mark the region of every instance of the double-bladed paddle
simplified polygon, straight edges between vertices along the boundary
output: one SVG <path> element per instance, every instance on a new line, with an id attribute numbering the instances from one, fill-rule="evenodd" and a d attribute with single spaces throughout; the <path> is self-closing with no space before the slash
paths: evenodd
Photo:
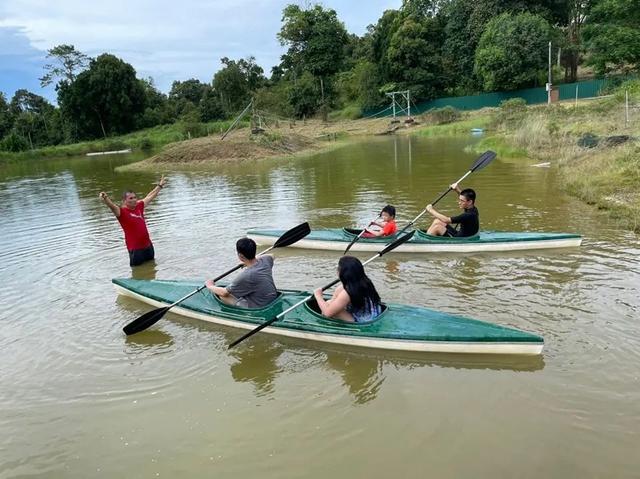
<path id="1" fill-rule="evenodd" d="M 246 339 L 267 327 L 294 309 L 306 302 L 314 296 L 310 295 L 287 309 L 271 319 L 266 321 L 233 342 L 229 345 L 229 349 L 235 346 Z M 411 239 L 415 232 L 416 231 L 411 231 L 388 245 L 382 250 L 365 262 L 363 266 L 391 251 Z M 337 279 L 322 287 L 322 291 L 329 289 L 341 280 Z"/>
<path id="2" fill-rule="evenodd" d="M 130 323 L 126 325 L 123 330 L 127 336 L 147 329 L 161 319 L 168 310 L 197 293 L 206 288 L 205 284 L 187 295 L 168 306 L 149 311 Z M 309 223 L 305 222 L 287 231 L 277 239 L 274 245 L 259 253 L 260 256 L 275 248 L 286 247 L 298 241 L 306 236 L 310 233 Z M 244 266 L 242 263 L 217 277 L 212 281 L 216 282 Z"/>
<path id="3" fill-rule="evenodd" d="M 495 152 L 488 150 L 478 157 L 472 166 L 459 180 L 455 182 L 456 184 L 461 182 L 468 176 L 475 171 L 477 171 L 487 166 L 496 156 Z M 401 234 L 413 225 L 427 212 L 426 206 L 425 209 L 415 218 L 398 232 L 398 235 Z M 431 203 L 432 206 L 436 204 L 449 193 L 453 189 L 450 187 L 440 195 L 436 200 Z"/>
<path id="4" fill-rule="evenodd" d="M 366 231 L 366 226 L 350 243 L 345 250 L 343 254 L 345 254 L 349 251 L 353 244 L 359 240 Z M 383 209 L 379 214 L 376 219 L 380 218 L 382 215 Z M 374 222 L 372 222 L 368 225 L 370 225 Z"/>

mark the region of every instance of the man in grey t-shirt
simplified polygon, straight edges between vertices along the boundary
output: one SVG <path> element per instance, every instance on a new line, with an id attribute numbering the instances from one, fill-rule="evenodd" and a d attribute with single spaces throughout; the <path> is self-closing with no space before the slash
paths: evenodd
<path id="1" fill-rule="evenodd" d="M 256 258 L 256 243 L 248 238 L 240 238 L 236 244 L 236 248 L 239 260 L 244 264 L 245 268 L 232 283 L 225 287 L 215 286 L 213 280 L 207 280 L 206 285 L 209 290 L 227 304 L 248 308 L 261 308 L 275 300 L 278 294 L 272 276 L 272 270 L 274 259 L 272 255 L 264 255 Z"/>

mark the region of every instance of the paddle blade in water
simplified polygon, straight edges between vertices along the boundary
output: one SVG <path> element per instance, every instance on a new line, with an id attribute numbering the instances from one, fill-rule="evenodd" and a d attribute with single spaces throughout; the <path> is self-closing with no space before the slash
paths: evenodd
<path id="1" fill-rule="evenodd" d="M 479 170 L 487 166 L 496 157 L 496 153 L 490 150 L 488 150 L 481 155 L 474 163 L 470 170 L 470 171 L 474 172 Z"/>
<path id="2" fill-rule="evenodd" d="M 275 248 L 284 247 L 288 246 L 294 243 L 307 236 L 311 231 L 308 222 L 305 222 L 289 230 L 282 235 L 275 243 L 273 247 Z"/>
<path id="3" fill-rule="evenodd" d="M 125 326 L 123 330 L 126 335 L 131 335 L 147 329 L 161 319 L 167 311 L 168 311 L 169 307 L 163 307 L 148 312 L 139 317 L 135 320 Z"/>

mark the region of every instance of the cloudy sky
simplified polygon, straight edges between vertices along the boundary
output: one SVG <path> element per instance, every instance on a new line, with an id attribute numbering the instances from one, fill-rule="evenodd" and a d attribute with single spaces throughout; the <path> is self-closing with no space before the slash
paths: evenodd
<path id="1" fill-rule="evenodd" d="M 180 1 L 152 0 L 105 0 L 104 4 L 82 0 L 0 0 L 0 90 L 10 99 L 16 89 L 25 88 L 53 100 L 56 96 L 53 88 L 41 89 L 38 78 L 42 76 L 47 50 L 58 44 L 72 44 L 79 50 L 93 57 L 105 52 L 112 53 L 133 65 L 140 77 L 153 77 L 158 87 L 167 93 L 173 81 L 195 78 L 208 82 L 220 67 L 219 59 L 224 56 L 234 59 L 254 55 L 267 74 L 284 51 L 275 37 L 281 26 L 281 14 L 285 5 L 291 3 L 305 4 L 316 3 L 288 0 L 184 0 Z M 323 6 L 335 9 L 349 32 L 362 35 L 369 24 L 375 23 L 385 9 L 398 8 L 402 0 L 368 0 L 364 2 L 344 0 L 323 0 Z"/>

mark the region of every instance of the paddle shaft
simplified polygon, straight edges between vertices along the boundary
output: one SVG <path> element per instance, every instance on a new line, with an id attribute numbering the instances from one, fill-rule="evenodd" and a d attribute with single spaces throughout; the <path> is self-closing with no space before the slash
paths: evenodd
<path id="1" fill-rule="evenodd" d="M 197 293 L 206 288 L 206 284 L 205 284 L 187 295 L 168 306 L 167 305 L 167 309 L 172 307 L 187 299 Z M 231 269 L 213 279 L 214 283 L 241 268 L 245 266 L 242 262 Z M 276 246 L 271 246 L 257 255 L 258 256 L 264 255 L 269 251 L 273 249 Z"/>
<path id="2" fill-rule="evenodd" d="M 418 216 L 417 216 L 401 230 L 398 233 L 398 235 L 404 232 L 419 220 L 423 215 L 427 213 L 426 206 Z M 432 206 L 436 204 L 448 194 L 453 189 L 450 187 L 440 195 L 436 200 L 431 203 Z M 454 183 L 460 183 L 475 170 L 470 170 L 457 181 Z"/>
<path id="3" fill-rule="evenodd" d="M 233 347 L 246 339 L 272 324 L 289 312 L 306 302 L 313 297 L 313 295 L 309 295 L 277 315 L 273 318 L 261 324 L 233 342 L 229 345 L 229 349 Z M 363 263 L 363 267 L 375 259 L 394 249 L 401 244 L 409 240 L 413 236 L 414 232 L 411 232 L 387 246 L 381 251 Z M 321 288 L 322 291 L 329 289 L 341 280 L 338 278 Z"/>
<path id="4" fill-rule="evenodd" d="M 356 242 L 361 238 L 366 231 L 366 226 L 358 235 L 355 239 L 351 241 L 351 242 L 347 247 L 344 252 L 345 255 L 355 243 Z M 376 220 L 382 216 L 382 210 L 376 218 Z M 372 223 L 368 224 L 371 225 L 371 224 Z"/>

